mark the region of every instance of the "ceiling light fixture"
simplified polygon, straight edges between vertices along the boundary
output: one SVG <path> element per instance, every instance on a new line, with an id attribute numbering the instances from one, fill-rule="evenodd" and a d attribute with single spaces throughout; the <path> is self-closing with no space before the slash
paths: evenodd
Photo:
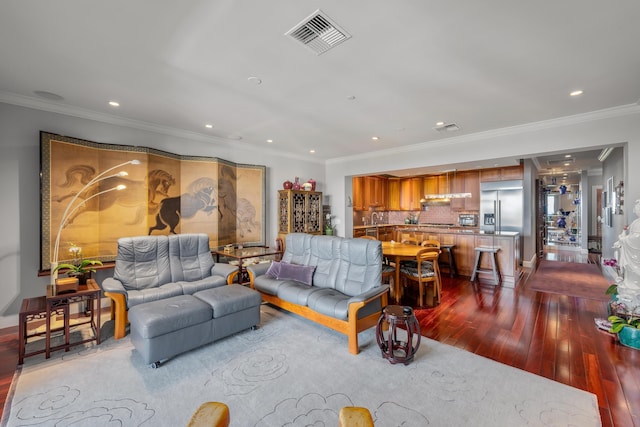
<path id="1" fill-rule="evenodd" d="M 570 94 L 569 95 L 573 97 L 582 95 L 584 93 L 583 90 L 577 90 L 570 92 Z"/>
<path id="2" fill-rule="evenodd" d="M 375 136 L 374 135 L 371 139 L 375 141 L 379 140 L 379 137 Z"/>
<path id="3" fill-rule="evenodd" d="M 213 127 L 213 125 L 211 124 L 205 124 L 205 127 L 208 129 L 212 129 Z"/>
<path id="4" fill-rule="evenodd" d="M 267 139 L 266 142 L 269 143 L 273 143 L 273 140 L 271 139 Z"/>
<path id="5" fill-rule="evenodd" d="M 249 77 L 248 76 L 248 81 L 253 83 L 257 85 L 259 85 L 263 82 L 262 81 L 260 78 L 253 76 Z"/>
<path id="6" fill-rule="evenodd" d="M 601 152 L 598 157 L 598 159 L 600 162 L 604 162 L 606 159 L 611 153 L 613 151 L 614 147 L 605 147 Z"/>
<path id="7" fill-rule="evenodd" d="M 440 121 L 436 123 L 436 126 L 441 126 L 445 124 L 445 122 L 441 121 Z"/>
<path id="8" fill-rule="evenodd" d="M 309 152 L 313 154 L 313 153 L 317 152 L 313 149 L 312 148 Z"/>
<path id="9" fill-rule="evenodd" d="M 120 103 L 116 101 L 109 101 L 109 103 L 108 104 L 113 107 L 119 107 L 120 105 Z"/>

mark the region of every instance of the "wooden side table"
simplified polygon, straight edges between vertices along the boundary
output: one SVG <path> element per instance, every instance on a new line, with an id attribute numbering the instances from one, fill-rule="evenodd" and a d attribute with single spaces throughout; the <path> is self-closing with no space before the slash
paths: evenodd
<path id="1" fill-rule="evenodd" d="M 408 306 L 390 305 L 384 308 L 377 325 L 376 330 L 376 339 L 382 353 L 383 357 L 393 364 L 400 363 L 407 364 L 411 362 L 420 345 L 421 337 L 419 324 L 415 316 L 412 308 Z M 398 333 L 398 329 L 403 329 L 406 333 L 406 339 L 399 338 Z M 417 338 L 414 344 L 414 337 L 418 337 Z"/>
<path id="2" fill-rule="evenodd" d="M 50 352 L 64 348 L 68 352 L 70 347 L 92 341 L 96 341 L 96 344 L 100 345 L 100 331 L 101 319 L 100 300 L 101 290 L 94 279 L 88 279 L 86 285 L 80 285 L 76 292 L 57 294 L 54 285 L 47 285 L 46 306 L 47 321 L 46 326 L 46 337 L 45 350 L 46 358 L 50 358 Z M 91 316 L 89 320 L 79 323 L 74 326 L 90 323 L 94 336 L 74 343 L 70 343 L 70 328 L 69 307 L 71 303 L 86 302 L 91 309 Z M 51 314 L 58 310 L 62 310 L 64 322 L 64 328 L 65 344 L 51 348 Z"/>
<path id="3" fill-rule="evenodd" d="M 36 321 L 49 321 L 49 317 L 47 316 L 46 299 L 45 295 L 40 297 L 28 298 L 23 299 L 19 315 L 19 357 L 18 364 L 22 365 L 25 357 L 27 357 L 43 353 L 46 351 L 46 347 L 26 354 L 26 345 L 29 338 L 36 336 L 41 336 L 46 334 L 46 332 L 35 333 L 29 334 L 27 326 L 29 322 Z M 63 314 L 63 310 L 57 310 L 51 314 L 59 315 Z"/>

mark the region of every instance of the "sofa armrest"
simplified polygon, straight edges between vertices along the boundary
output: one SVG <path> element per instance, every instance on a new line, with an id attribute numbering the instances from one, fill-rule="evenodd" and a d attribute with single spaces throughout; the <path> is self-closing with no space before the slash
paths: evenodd
<path id="1" fill-rule="evenodd" d="M 373 288 L 364 293 L 352 297 L 348 300 L 348 304 L 356 302 L 366 302 L 374 299 L 381 296 L 387 292 L 388 292 L 390 288 L 389 285 L 382 285 Z"/>
<path id="2" fill-rule="evenodd" d="M 246 268 L 254 277 L 257 277 L 266 274 L 266 273 L 271 265 L 271 263 L 258 263 L 260 264 L 255 264 L 251 265 Z"/>
<path id="3" fill-rule="evenodd" d="M 118 280 L 112 277 L 108 277 L 102 281 L 100 286 L 104 292 L 118 293 L 127 296 L 127 292 L 124 287 L 122 283 Z"/>
<path id="4" fill-rule="evenodd" d="M 211 270 L 211 274 L 224 277 L 226 281 L 231 274 L 238 271 L 238 267 L 226 263 L 222 263 L 218 262 L 219 263 L 215 263 Z"/>

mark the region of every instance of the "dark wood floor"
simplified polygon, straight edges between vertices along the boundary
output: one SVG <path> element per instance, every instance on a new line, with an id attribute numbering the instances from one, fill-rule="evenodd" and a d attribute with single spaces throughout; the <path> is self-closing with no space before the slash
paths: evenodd
<path id="1" fill-rule="evenodd" d="M 526 270 L 516 289 L 497 288 L 490 285 L 472 286 L 468 280 L 444 277 L 442 303 L 436 308 L 417 311 L 423 335 L 477 354 L 595 394 L 597 398 L 603 426 L 640 426 L 640 351 L 627 348 L 617 343 L 615 337 L 596 329 L 593 318 L 606 316 L 606 302 L 529 291 L 526 282 L 532 272 Z M 16 368 L 18 343 L 17 327 L 0 330 L 0 398 L 3 406 Z M 550 252 L 545 258 L 574 262 L 587 262 L 587 257 L 574 252 Z"/>

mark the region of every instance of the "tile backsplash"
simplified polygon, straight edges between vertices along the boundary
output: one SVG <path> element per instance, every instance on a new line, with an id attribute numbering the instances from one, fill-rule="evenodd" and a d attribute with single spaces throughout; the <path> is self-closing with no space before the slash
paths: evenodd
<path id="1" fill-rule="evenodd" d="M 450 223 L 458 225 L 459 214 L 464 213 L 473 213 L 477 214 L 479 212 L 470 212 L 452 211 L 449 206 L 429 206 L 427 210 L 419 211 L 377 211 L 383 214 L 383 220 L 378 222 L 393 224 L 403 224 L 408 216 L 412 215 L 418 215 L 418 223 Z M 354 226 L 359 226 L 364 225 L 362 218 L 366 218 L 367 224 L 371 224 L 371 211 L 354 211 L 353 222 Z"/>

